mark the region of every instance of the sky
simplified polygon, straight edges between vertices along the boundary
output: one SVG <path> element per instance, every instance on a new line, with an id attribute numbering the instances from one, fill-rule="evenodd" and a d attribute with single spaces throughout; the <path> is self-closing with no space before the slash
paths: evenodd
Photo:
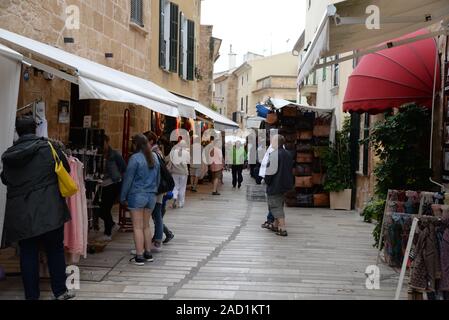
<path id="1" fill-rule="evenodd" d="M 291 51 L 305 26 L 306 0 L 202 0 L 201 24 L 214 25 L 213 36 L 223 40 L 220 52 L 221 56 L 215 65 L 215 72 L 220 72 L 228 69 L 229 60 L 228 55 L 231 43 L 234 51 L 237 55 L 237 66 L 243 62 L 243 55 L 249 51 L 267 56 L 273 54 Z"/>

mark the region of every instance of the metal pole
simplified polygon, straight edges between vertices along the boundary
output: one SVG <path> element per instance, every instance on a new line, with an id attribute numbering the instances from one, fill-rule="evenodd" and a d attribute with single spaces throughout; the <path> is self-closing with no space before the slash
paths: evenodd
<path id="1" fill-rule="evenodd" d="M 419 220 L 418 218 L 414 218 L 411 228 L 409 238 L 406 249 L 403 261 L 402 267 L 396 292 L 395 296 L 395 300 L 399 300 L 402 289 L 408 262 L 411 249 Z"/>

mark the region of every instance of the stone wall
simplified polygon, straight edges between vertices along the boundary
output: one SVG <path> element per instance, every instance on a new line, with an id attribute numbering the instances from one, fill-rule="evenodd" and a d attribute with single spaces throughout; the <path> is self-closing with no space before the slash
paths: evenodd
<path id="1" fill-rule="evenodd" d="M 200 29 L 199 56 L 199 71 L 201 78 L 198 82 L 198 99 L 200 103 L 208 107 L 212 106 L 213 90 L 213 86 L 214 52 L 214 45 L 212 35 L 213 26 L 202 25 Z"/>
<path id="2" fill-rule="evenodd" d="M 30 0 L 26 1 L 12 0 L 1 0 L 0 5 L 0 27 L 19 34 L 56 47 L 110 67 L 150 80 L 150 59 L 149 52 L 151 48 L 150 19 L 150 1 L 144 1 L 144 28 L 130 23 L 130 0 Z M 70 100 L 70 83 L 56 78 L 52 81 L 44 80 L 41 74 L 35 75 L 32 71 L 30 81 L 22 81 L 19 99 L 19 107 L 24 105 L 38 98 L 42 98 L 46 103 L 46 111 L 49 124 L 49 135 L 67 143 L 69 129 L 69 125 L 58 124 L 58 100 Z M 98 108 L 97 116 L 102 120 L 96 123 L 112 137 L 112 143 L 114 147 L 120 147 L 122 142 L 123 120 L 123 112 L 129 105 L 100 101 L 90 101 L 92 109 Z M 133 107 L 136 119 L 132 132 L 142 132 L 149 129 L 150 111 L 142 107 Z M 80 11 L 80 30 L 68 30 L 65 23 L 67 18 L 66 9 L 71 5 L 75 5 Z M 74 43 L 64 43 L 64 37 L 74 37 Z M 113 58 L 106 58 L 104 53 L 113 53 Z"/>

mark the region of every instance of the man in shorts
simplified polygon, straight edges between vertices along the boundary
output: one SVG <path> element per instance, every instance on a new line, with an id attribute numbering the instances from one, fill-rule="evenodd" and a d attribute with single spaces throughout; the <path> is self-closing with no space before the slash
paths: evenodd
<path id="1" fill-rule="evenodd" d="M 292 172 L 293 166 L 293 159 L 288 151 L 284 150 L 285 139 L 282 135 L 277 135 L 272 138 L 271 145 L 274 150 L 269 157 L 269 165 L 265 177 L 265 181 L 267 185 L 267 201 L 269 211 L 275 219 L 275 220 L 271 229 L 276 232 L 277 235 L 285 237 L 288 236 L 286 228 L 284 207 L 285 199 L 285 193 L 292 189 L 294 184 Z"/>

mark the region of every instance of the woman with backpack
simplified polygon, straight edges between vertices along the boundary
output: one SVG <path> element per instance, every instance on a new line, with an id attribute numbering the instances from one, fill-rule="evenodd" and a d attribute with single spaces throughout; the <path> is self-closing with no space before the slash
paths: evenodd
<path id="1" fill-rule="evenodd" d="M 120 199 L 121 203 L 127 206 L 131 213 L 136 251 L 135 257 L 131 260 L 137 265 L 141 266 L 148 262 L 152 262 L 153 258 L 151 254 L 152 246 L 152 238 L 150 226 L 151 213 L 154 209 L 156 205 L 158 190 L 160 183 L 160 165 L 158 157 L 152 150 L 148 140 L 144 135 L 140 134 L 133 137 L 133 147 L 135 152 L 130 158 L 127 169 L 124 176 Z"/>

